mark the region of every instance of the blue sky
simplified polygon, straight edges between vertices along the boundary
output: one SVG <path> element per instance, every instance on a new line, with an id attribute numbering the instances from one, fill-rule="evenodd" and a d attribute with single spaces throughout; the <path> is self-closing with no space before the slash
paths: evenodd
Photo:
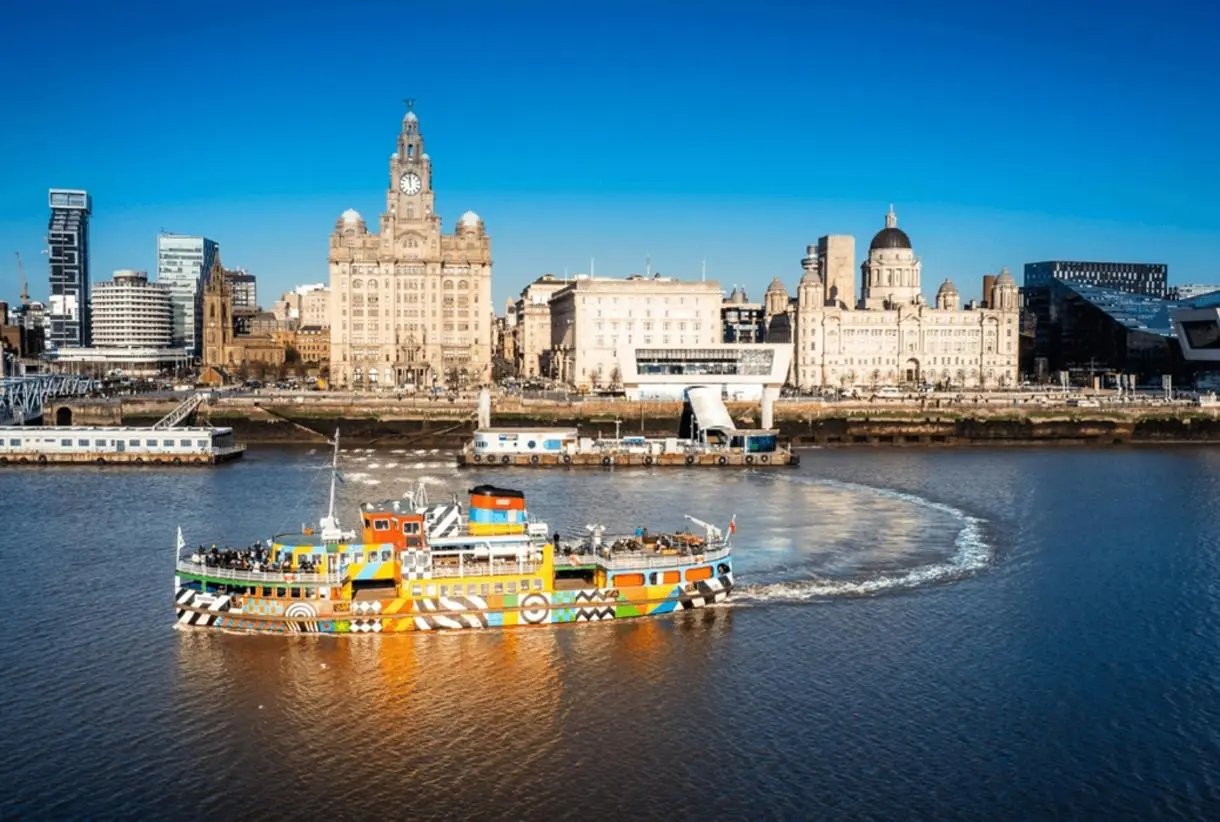
<path id="1" fill-rule="evenodd" d="M 542 272 L 586 271 L 592 256 L 599 276 L 640 272 L 650 254 L 654 271 L 696 278 L 705 257 L 709 279 L 744 284 L 755 299 L 775 275 L 795 287 L 805 246 L 826 233 L 854 233 L 860 258 L 892 201 L 924 264 L 926 292 L 950 276 L 970 298 L 984 273 L 1042 258 L 1166 261 L 1172 282 L 1220 281 L 1220 224 L 1212 194 L 1219 188 L 1217 81 L 1216 6 L 1172 0 L 1158 4 L 1049 2 L 685 3 L 398 2 L 288 3 L 275 0 L 103 4 L 68 0 L 52 4 L 18 3 L 5 11 L 0 152 L 7 160 L 0 198 L 0 299 L 19 291 L 12 250 L 21 250 L 37 298 L 46 294 L 46 189 L 84 187 L 94 196 L 92 278 L 107 279 L 114 268 L 155 268 L 155 236 L 160 228 L 218 239 L 224 262 L 257 273 L 264 306 L 293 284 L 326 280 L 326 240 L 340 212 L 351 206 L 376 223 L 405 97 L 415 97 L 447 231 L 466 208 L 480 213 L 493 237 L 497 305 Z"/>

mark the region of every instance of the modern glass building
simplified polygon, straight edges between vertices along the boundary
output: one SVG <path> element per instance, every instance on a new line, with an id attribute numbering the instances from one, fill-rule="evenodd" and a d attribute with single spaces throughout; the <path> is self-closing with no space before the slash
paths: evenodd
<path id="1" fill-rule="evenodd" d="M 1088 285 L 1160 298 L 1166 297 L 1168 292 L 1167 277 L 1167 264 L 1157 264 L 1113 262 L 1046 261 L 1024 264 L 1024 285 L 1026 289 L 1045 287 L 1054 279 L 1070 281 Z"/>
<path id="2" fill-rule="evenodd" d="M 53 347 L 84 347 L 90 344 L 89 265 L 88 230 L 91 211 L 91 197 L 84 190 L 50 189 L 49 194 L 50 217 L 47 239 L 50 271 L 49 276 L 50 293 L 49 310 L 49 344 Z"/>
<path id="3" fill-rule="evenodd" d="M 192 357 L 202 354 L 202 295 L 218 252 L 218 243 L 205 237 L 162 233 L 158 237 L 157 282 L 169 287 L 173 309 L 173 346 L 184 348 Z"/>
<path id="4" fill-rule="evenodd" d="M 1047 321 L 1039 324 L 1038 339 L 1044 346 L 1039 355 L 1047 358 L 1051 371 L 1135 374 L 1141 383 L 1154 383 L 1163 375 L 1172 375 L 1176 384 L 1190 385 L 1201 370 L 1209 371 L 1216 366 L 1194 361 L 1184 356 L 1174 319 L 1191 310 L 1220 306 L 1220 292 L 1187 301 L 1176 301 L 1054 279 L 1045 288 Z"/>

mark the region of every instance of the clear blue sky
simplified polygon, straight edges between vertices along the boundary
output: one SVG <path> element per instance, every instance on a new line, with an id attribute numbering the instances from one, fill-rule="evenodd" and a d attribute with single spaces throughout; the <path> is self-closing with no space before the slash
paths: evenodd
<path id="1" fill-rule="evenodd" d="M 496 305 L 542 272 L 585 271 L 595 256 L 597 274 L 627 275 L 651 257 L 654 271 L 696 278 L 706 257 L 709 279 L 744 284 L 755 299 L 775 275 L 795 287 L 805 246 L 826 233 L 854 233 L 860 257 L 892 201 L 923 262 L 926 292 L 950 276 L 968 297 L 978 295 L 981 274 L 1048 258 L 1163 261 L 1173 282 L 1220 281 L 1219 157 L 1217 5 L 1197 2 L 1042 2 L 692 3 L 465 2 L 94 2 L 12 3 L 4 13 L 0 210 L 0 297 L 17 297 L 13 249 L 22 251 L 38 299 L 46 295 L 46 189 L 84 187 L 94 196 L 92 278 L 107 279 L 114 268 L 154 268 L 157 229 L 204 234 L 220 241 L 224 263 L 257 273 L 264 306 L 293 284 L 326 280 L 326 240 L 340 211 L 353 206 L 375 224 L 406 96 L 416 99 L 447 231 L 466 208 L 480 213 L 493 237 Z"/>

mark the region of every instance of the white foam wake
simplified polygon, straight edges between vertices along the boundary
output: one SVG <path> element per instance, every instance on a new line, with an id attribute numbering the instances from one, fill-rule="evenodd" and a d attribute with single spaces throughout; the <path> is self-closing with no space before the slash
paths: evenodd
<path id="1" fill-rule="evenodd" d="M 811 480 L 781 477 L 774 479 L 788 479 L 802 484 L 819 485 L 895 499 L 948 515 L 960 524 L 952 554 L 942 561 L 891 572 L 880 572 L 864 578 L 842 579 L 815 576 L 805 579 L 766 584 L 742 585 L 735 590 L 733 601 L 740 605 L 781 602 L 801 602 L 831 597 L 856 596 L 871 596 L 894 590 L 910 589 L 930 584 L 947 582 L 963 578 L 989 565 L 994 557 L 994 549 L 984 538 L 982 526 L 984 521 L 948 504 L 933 501 L 913 494 L 854 483 L 831 480 Z"/>

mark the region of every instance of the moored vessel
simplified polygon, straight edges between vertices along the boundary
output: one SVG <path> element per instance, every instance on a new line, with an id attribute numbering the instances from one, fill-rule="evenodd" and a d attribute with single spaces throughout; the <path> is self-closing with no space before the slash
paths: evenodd
<path id="1" fill-rule="evenodd" d="M 178 625 L 249 632 L 346 634 L 520 627 L 656 616 L 710 605 L 727 599 L 733 587 L 732 547 L 735 519 L 725 529 L 687 516 L 694 530 L 652 534 L 644 527 L 614 538 L 603 525 L 589 525 L 579 538 L 563 539 L 529 513 L 523 492 L 483 484 L 470 490 L 468 511 L 459 500 L 430 503 L 423 485 L 402 499 L 361 504 L 361 532 L 343 531 L 334 513 L 338 447 L 336 432 L 329 510 L 317 529 L 298 534 L 282 534 L 245 548 L 187 549 L 180 529 L 175 556 L 175 605 Z"/>

